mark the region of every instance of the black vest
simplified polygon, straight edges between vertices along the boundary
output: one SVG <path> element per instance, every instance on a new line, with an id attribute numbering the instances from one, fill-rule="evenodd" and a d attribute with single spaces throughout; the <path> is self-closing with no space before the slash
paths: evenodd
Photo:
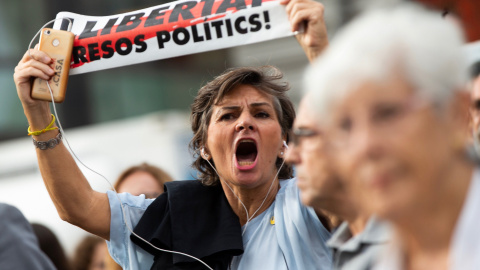
<path id="1" fill-rule="evenodd" d="M 200 259 L 216 270 L 227 269 L 233 257 L 243 253 L 243 244 L 239 219 L 231 208 L 220 185 L 214 186 L 203 186 L 200 181 L 175 181 L 164 184 L 166 192 L 161 195 L 148 207 L 134 230 L 135 233 L 157 247 L 164 249 L 185 253 Z M 203 264 L 192 258 L 183 255 L 160 251 L 155 249 L 132 234 L 131 239 L 134 243 L 154 256 L 154 262 L 151 269 L 173 270 L 188 269 L 194 269 L 203 270 L 207 269 Z"/>

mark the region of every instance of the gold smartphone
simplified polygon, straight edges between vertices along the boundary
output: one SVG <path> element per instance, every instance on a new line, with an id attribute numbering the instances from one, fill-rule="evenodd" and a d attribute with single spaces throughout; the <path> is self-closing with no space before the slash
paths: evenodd
<path id="1" fill-rule="evenodd" d="M 60 103 L 64 101 L 65 97 L 68 80 L 73 44 L 75 35 L 70 32 L 62 30 L 58 30 L 47 28 L 43 28 L 41 34 L 40 39 L 39 50 L 48 54 L 54 61 L 50 66 L 55 72 L 55 74 L 48 82 L 39 78 L 35 78 L 32 85 L 31 97 L 35 99 L 51 101 L 51 95 L 47 83 L 49 83 L 53 94 L 54 100 L 56 103 Z"/>

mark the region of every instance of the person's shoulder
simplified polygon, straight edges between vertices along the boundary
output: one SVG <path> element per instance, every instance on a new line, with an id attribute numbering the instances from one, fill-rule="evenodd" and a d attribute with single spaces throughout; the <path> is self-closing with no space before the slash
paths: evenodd
<path id="1" fill-rule="evenodd" d="M 292 200 L 299 200 L 299 191 L 297 186 L 297 182 L 296 178 L 292 178 L 288 179 L 280 180 L 280 188 L 277 194 L 276 198 L 282 200 L 282 198 L 289 201 Z"/>
<path id="2" fill-rule="evenodd" d="M 34 233 L 31 228 L 30 224 L 26 218 L 20 210 L 14 206 L 3 203 L 0 203 L 0 231 L 3 231 L 7 236 L 13 232 L 17 232 L 22 230 Z"/>
<path id="3" fill-rule="evenodd" d="M 111 210 L 116 209 L 121 211 L 120 202 L 123 206 L 127 206 L 128 208 L 145 209 L 155 200 L 146 198 L 144 194 L 136 196 L 126 192 L 122 193 L 117 193 L 111 190 L 106 191 Z"/>
<path id="4" fill-rule="evenodd" d="M 280 185 L 283 189 L 283 187 L 288 188 L 286 187 L 296 186 L 296 181 L 297 181 L 295 177 L 292 177 L 294 178 L 280 180 Z"/>
<path id="5" fill-rule="evenodd" d="M 20 210 L 14 206 L 8 204 L 2 203 L 0 203 L 0 216 L 3 220 L 6 217 L 10 217 L 14 218 L 19 217 L 24 217 Z"/>
<path id="6" fill-rule="evenodd" d="M 293 190 L 294 192 L 297 188 L 298 190 L 296 183 L 297 183 L 297 179 L 295 177 L 288 179 L 280 180 L 280 191 L 278 191 L 282 193 L 288 190 L 291 191 Z"/>
<path id="7" fill-rule="evenodd" d="M 19 209 L 17 209 L 17 208 L 11 205 L 4 203 L 0 203 L 0 213 L 6 212 L 14 210 L 14 211 Z"/>

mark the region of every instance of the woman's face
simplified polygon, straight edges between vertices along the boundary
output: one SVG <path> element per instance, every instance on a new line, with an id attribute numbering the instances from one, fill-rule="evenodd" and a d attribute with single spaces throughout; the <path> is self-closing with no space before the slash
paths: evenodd
<path id="1" fill-rule="evenodd" d="M 146 198 L 155 198 L 164 192 L 163 187 L 159 185 L 158 181 L 154 177 L 154 176 L 147 172 L 143 171 L 136 171 L 125 178 L 121 183 L 117 191 L 120 193 L 127 192 L 133 195 L 137 196 L 144 193 Z"/>
<path id="2" fill-rule="evenodd" d="M 252 86 L 246 85 L 239 85 L 227 94 L 219 104 L 214 106 L 209 125 L 205 150 L 211 157 L 222 180 L 228 181 L 234 185 L 249 188 L 254 188 L 271 181 L 275 176 L 277 169 L 275 165 L 276 159 L 281 156 L 280 152 L 284 151 L 283 144 L 282 131 L 277 117 L 271 96 L 259 91 Z"/>
<path id="3" fill-rule="evenodd" d="M 411 88 L 402 78 L 391 78 L 383 83 L 366 82 L 358 87 L 337 105 L 333 111 L 333 118 L 328 138 L 335 149 L 335 156 L 340 166 L 339 171 L 349 186 L 358 191 L 362 205 L 367 212 L 377 214 L 384 218 L 394 219 L 427 206 L 430 198 L 435 198 L 436 192 L 442 184 L 442 179 L 456 155 L 452 127 L 445 113 L 439 112 L 432 105 L 414 96 Z"/>

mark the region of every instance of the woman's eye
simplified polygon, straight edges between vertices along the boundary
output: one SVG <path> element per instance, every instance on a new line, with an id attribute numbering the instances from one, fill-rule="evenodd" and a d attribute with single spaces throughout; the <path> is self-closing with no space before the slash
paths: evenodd
<path id="1" fill-rule="evenodd" d="M 395 106 L 391 105 L 393 106 L 384 106 L 377 109 L 374 113 L 373 118 L 376 120 L 380 121 L 384 120 L 388 120 L 392 119 L 401 114 L 402 110 L 403 109 L 399 106 Z"/>
<path id="2" fill-rule="evenodd" d="M 220 117 L 220 120 L 229 120 L 233 119 L 233 114 L 229 113 L 227 114 L 225 114 Z"/>
<path id="3" fill-rule="evenodd" d="M 264 112 L 260 112 L 256 114 L 257 117 L 262 118 L 268 118 L 270 115 L 268 113 Z"/>

